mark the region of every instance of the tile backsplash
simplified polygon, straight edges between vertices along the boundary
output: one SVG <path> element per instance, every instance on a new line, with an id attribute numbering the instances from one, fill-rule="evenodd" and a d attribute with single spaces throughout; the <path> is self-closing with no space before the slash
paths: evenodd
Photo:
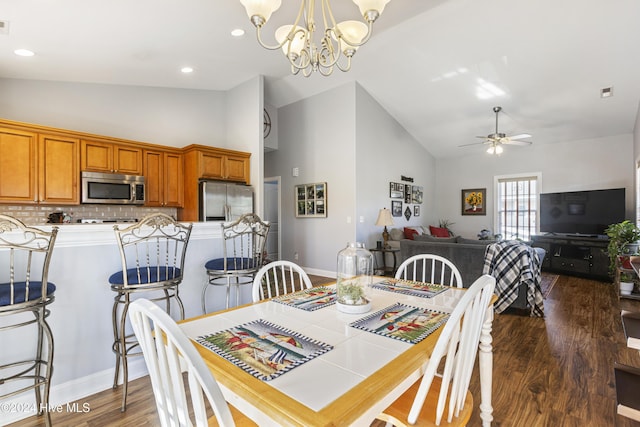
<path id="1" fill-rule="evenodd" d="M 149 214 L 157 212 L 161 212 L 169 215 L 175 218 L 177 214 L 177 208 L 145 207 L 141 207 L 126 205 L 94 205 L 88 204 L 68 206 L 44 205 L 16 205 L 0 204 L 0 214 L 12 216 L 17 218 L 27 225 L 42 225 L 48 222 L 49 214 L 56 212 L 63 212 L 71 217 L 70 223 L 75 223 L 82 219 L 97 219 L 101 220 L 126 219 L 140 219 Z"/>

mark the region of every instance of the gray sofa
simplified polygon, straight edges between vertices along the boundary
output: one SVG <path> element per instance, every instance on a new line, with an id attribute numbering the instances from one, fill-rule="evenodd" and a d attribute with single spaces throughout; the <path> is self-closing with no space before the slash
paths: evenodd
<path id="1" fill-rule="evenodd" d="M 496 241 L 490 240 L 476 240 L 459 237 L 439 238 L 428 235 L 414 236 L 414 240 L 404 239 L 400 240 L 400 255 L 398 265 L 410 257 L 419 254 L 435 254 L 446 258 L 453 262 L 460 272 L 464 287 L 469 287 L 476 279 L 482 275 L 484 264 L 486 246 Z M 520 286 L 516 300 L 511 304 L 510 308 L 523 309 L 528 309 L 527 298 L 527 286 Z M 541 263 L 545 254 L 544 250 L 540 251 L 535 248 Z"/>
<path id="2" fill-rule="evenodd" d="M 474 240 L 462 238 L 458 236 L 449 238 L 438 238 L 427 235 L 414 236 L 414 240 L 405 239 L 400 240 L 400 255 L 399 264 L 412 256 L 425 253 L 439 255 L 450 260 L 457 267 L 460 272 L 464 286 L 469 287 L 476 279 L 482 275 L 484 263 L 484 257 L 486 246 L 494 242 L 490 240 Z"/>

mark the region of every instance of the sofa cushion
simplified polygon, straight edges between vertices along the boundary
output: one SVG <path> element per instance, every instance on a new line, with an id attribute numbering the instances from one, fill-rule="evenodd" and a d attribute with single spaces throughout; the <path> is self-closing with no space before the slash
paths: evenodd
<path id="1" fill-rule="evenodd" d="M 436 242 L 443 243 L 457 243 L 458 239 L 457 237 L 437 237 L 430 235 L 420 235 L 415 237 L 413 240 L 420 241 Z"/>
<path id="2" fill-rule="evenodd" d="M 450 236 L 449 231 L 448 229 L 440 227 L 429 226 L 430 233 L 432 236 L 441 237 L 448 237 Z"/>
<path id="3" fill-rule="evenodd" d="M 496 240 L 484 240 L 468 239 L 458 236 L 458 243 L 473 244 L 481 245 L 485 245 L 485 246 L 496 242 Z"/>

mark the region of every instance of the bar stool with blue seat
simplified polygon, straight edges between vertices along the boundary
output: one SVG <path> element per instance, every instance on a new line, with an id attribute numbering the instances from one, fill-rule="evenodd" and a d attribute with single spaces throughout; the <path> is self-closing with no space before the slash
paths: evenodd
<path id="1" fill-rule="evenodd" d="M 223 257 L 212 259 L 205 263 L 205 268 L 208 276 L 208 280 L 203 287 L 202 296 L 202 310 L 206 314 L 206 295 L 209 285 L 226 286 L 226 308 L 229 308 L 230 292 L 231 285 L 236 287 L 236 305 L 239 305 L 239 286 L 252 284 L 257 271 L 262 267 L 264 259 L 264 250 L 270 224 L 262 221 L 258 215 L 250 213 L 243 215 L 235 221 L 222 223 L 222 229 Z"/>
<path id="2" fill-rule="evenodd" d="M 54 300 L 56 285 L 48 281 L 48 271 L 53 249 L 58 231 L 58 227 L 53 226 L 50 232 L 27 226 L 17 219 L 4 215 L 0 215 L 0 293 L 0 329 L 2 346 L 5 350 L 10 344 L 12 348 L 21 347 L 27 343 L 20 340 L 28 336 L 30 330 L 20 329 L 20 339 L 15 340 L 15 329 L 35 324 L 36 345 L 34 353 L 21 360 L 11 361 L 3 359 L 0 368 L 0 399 L 11 397 L 34 388 L 38 415 L 44 414 L 46 426 L 51 426 L 49 408 L 49 393 L 53 367 L 54 341 L 51 329 L 46 320 L 50 312 L 48 307 Z"/>
<path id="3" fill-rule="evenodd" d="M 121 230 L 118 225 L 114 226 L 121 257 L 122 269 L 111 275 L 109 281 L 112 291 L 116 292 L 112 312 L 114 339 L 112 349 L 116 356 L 116 364 L 113 387 L 117 388 L 120 371 L 122 367 L 123 387 L 121 411 L 125 411 L 128 385 L 128 357 L 142 355 L 138 343 L 133 332 L 127 330 L 127 314 L 133 295 L 137 294 L 157 303 L 163 303 L 166 312 L 171 314 L 171 300 L 173 299 L 177 305 L 179 319 L 184 319 L 184 307 L 179 295 L 179 286 L 183 279 L 185 255 L 193 224 L 186 225 L 179 223 L 167 214 L 155 213 L 147 216 L 137 223 Z"/>

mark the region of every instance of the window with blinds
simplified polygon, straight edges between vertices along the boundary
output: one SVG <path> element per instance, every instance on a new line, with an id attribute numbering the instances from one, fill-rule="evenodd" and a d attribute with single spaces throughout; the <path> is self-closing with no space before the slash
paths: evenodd
<path id="1" fill-rule="evenodd" d="M 528 240 L 536 233 L 538 221 L 540 182 L 540 174 L 529 175 L 507 176 L 496 177 L 495 183 L 496 205 L 495 230 L 506 239 L 517 239 Z"/>

